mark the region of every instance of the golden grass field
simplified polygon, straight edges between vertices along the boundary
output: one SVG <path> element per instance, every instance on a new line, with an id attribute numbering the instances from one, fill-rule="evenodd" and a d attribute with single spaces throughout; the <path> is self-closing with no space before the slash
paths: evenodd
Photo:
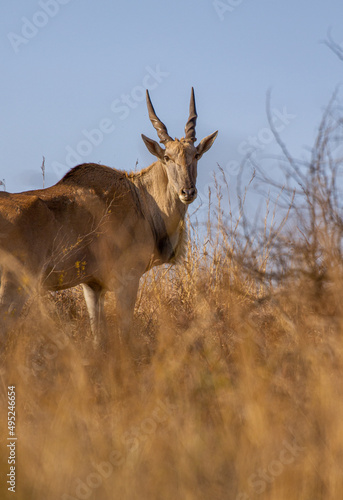
<path id="1" fill-rule="evenodd" d="M 33 300 L 27 307 L 20 324 L 7 347 L 1 373 L 0 450 L 0 499 L 15 498 L 20 500 L 91 499 L 220 500 L 340 500 L 343 494 L 343 274 L 341 248 L 342 226 L 332 184 L 323 182 L 332 175 L 313 159 L 311 165 L 315 165 L 302 198 L 303 210 L 294 206 L 279 223 L 273 222 L 271 209 L 264 226 L 252 228 L 242 215 L 235 219 L 219 190 L 210 208 L 207 229 L 199 232 L 190 224 L 190 237 L 184 262 L 174 267 L 154 269 L 142 281 L 131 333 L 131 350 L 117 340 L 109 356 L 97 355 L 91 343 L 88 318 L 81 292 L 77 289 Z M 16 493 L 7 493 L 7 386 L 16 385 L 17 438 Z M 110 331 L 115 335 L 115 308 L 110 295 L 106 305 Z M 323 141 L 316 145 L 318 154 L 328 147 L 322 130 Z M 217 184 L 225 187 L 225 180 L 219 171 Z"/>

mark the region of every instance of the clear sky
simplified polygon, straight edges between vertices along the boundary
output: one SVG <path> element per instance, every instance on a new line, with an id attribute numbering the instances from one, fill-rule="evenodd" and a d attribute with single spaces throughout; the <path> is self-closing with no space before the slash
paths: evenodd
<path id="1" fill-rule="evenodd" d="M 148 117 L 142 89 L 149 86 L 157 115 L 166 123 L 170 135 L 182 137 L 187 118 L 191 85 L 195 87 L 198 115 L 197 136 L 198 140 L 218 129 L 219 135 L 213 147 L 199 163 L 199 192 L 205 190 L 218 161 L 234 185 L 237 163 L 250 146 L 267 153 L 274 146 L 269 134 L 265 110 L 266 92 L 271 89 L 275 120 L 285 141 L 296 154 L 312 144 L 322 111 L 337 85 L 343 81 L 343 64 L 322 42 L 330 28 L 337 43 L 343 42 L 343 0 L 221 0 L 140 0 L 123 1 L 97 0 L 15 0 L 1 3 L 1 66 L 0 91 L 1 107 L 1 155 L 0 180 L 5 179 L 6 189 L 12 192 L 42 187 L 41 164 L 43 154 L 46 160 L 46 186 L 55 183 L 70 167 L 82 162 L 98 162 L 121 169 L 134 170 L 136 160 L 142 169 L 154 160 L 140 138 L 141 133 L 157 139 Z"/>

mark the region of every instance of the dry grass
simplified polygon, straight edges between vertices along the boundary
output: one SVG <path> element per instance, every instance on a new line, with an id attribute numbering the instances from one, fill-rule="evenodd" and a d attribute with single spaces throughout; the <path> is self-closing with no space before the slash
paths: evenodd
<path id="1" fill-rule="evenodd" d="M 193 230 L 184 263 L 171 269 L 155 269 L 142 281 L 132 332 L 136 345 L 130 354 L 123 345 L 118 345 L 115 355 L 116 370 L 107 369 L 110 360 L 98 357 L 91 346 L 87 316 L 81 295 L 77 290 L 50 297 L 48 310 L 35 301 L 28 309 L 7 350 L 5 364 L 1 371 L 0 450 L 0 497 L 6 499 L 7 449 L 7 386 L 15 384 L 17 401 L 17 498 L 25 500 L 86 499 L 191 499 L 339 500 L 343 491 L 343 391 L 342 376 L 343 360 L 342 261 L 340 252 L 341 230 L 337 207 L 319 194 L 320 171 L 317 178 L 311 178 L 306 196 L 300 199 L 310 209 L 307 215 L 297 207 L 287 225 L 282 221 L 276 225 L 268 215 L 265 226 L 252 232 L 243 216 L 237 221 L 224 218 L 229 212 L 220 195 L 205 235 Z M 107 307 L 111 328 L 115 336 L 114 304 L 109 299 Z M 325 203 L 332 216 L 327 225 L 319 209 Z"/>

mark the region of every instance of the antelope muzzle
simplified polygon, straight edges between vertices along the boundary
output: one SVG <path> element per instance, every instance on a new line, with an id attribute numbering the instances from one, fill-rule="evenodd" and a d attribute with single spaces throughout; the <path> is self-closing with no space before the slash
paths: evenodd
<path id="1" fill-rule="evenodd" d="M 185 204 L 189 204 L 193 202 L 196 199 L 197 195 L 197 190 L 195 186 L 191 186 L 191 187 L 182 189 L 179 195 L 180 200 Z"/>

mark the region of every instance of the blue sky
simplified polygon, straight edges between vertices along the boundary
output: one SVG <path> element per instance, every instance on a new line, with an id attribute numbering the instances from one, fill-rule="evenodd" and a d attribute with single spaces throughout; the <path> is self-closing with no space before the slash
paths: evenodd
<path id="1" fill-rule="evenodd" d="M 42 187 L 41 167 L 42 155 L 46 158 L 46 185 L 54 184 L 72 165 L 82 162 L 98 162 L 121 169 L 134 170 L 136 160 L 142 169 L 154 160 L 141 140 L 141 133 L 158 139 L 148 119 L 142 88 L 149 86 L 157 114 L 166 123 L 170 135 L 182 137 L 186 123 L 191 85 L 195 87 L 198 115 L 197 136 L 198 140 L 218 129 L 219 135 L 213 147 L 199 163 L 199 191 L 205 191 L 218 161 L 234 186 L 236 166 L 251 143 L 266 154 L 276 146 L 269 136 L 265 109 L 267 89 L 272 89 L 272 107 L 283 138 L 295 154 L 303 154 L 304 148 L 312 144 L 322 111 L 337 85 L 343 81 L 343 64 L 322 42 L 330 26 L 336 42 L 343 42 L 343 4 L 341 0 L 320 1 L 222 0 L 175 0 L 171 2 L 156 0 L 118 2 L 107 0 L 18 0 L 2 2 L 1 45 L 2 50 L 0 87 L 1 111 L 1 161 L 0 179 L 5 179 L 7 190 L 12 192 Z"/>

